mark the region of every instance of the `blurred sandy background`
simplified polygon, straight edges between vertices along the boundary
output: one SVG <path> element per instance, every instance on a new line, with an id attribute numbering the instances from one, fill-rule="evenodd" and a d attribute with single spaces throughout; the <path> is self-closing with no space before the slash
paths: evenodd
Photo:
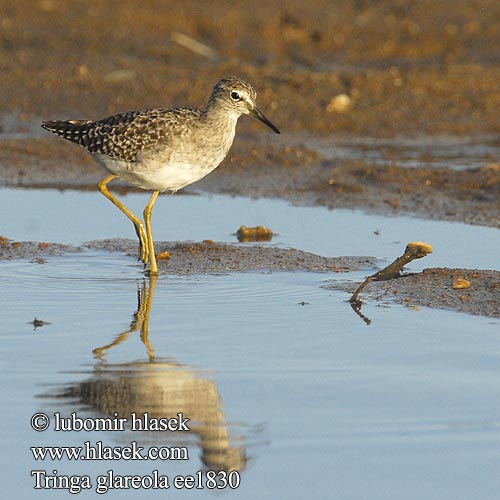
<path id="1" fill-rule="evenodd" d="M 500 3 L 496 0 L 397 0 L 369 1 L 365 0 L 257 1 L 226 0 L 116 1 L 1 0 L 0 5 L 0 60 L 2 76 L 0 114 L 19 113 L 29 123 L 43 117 L 99 117 L 129 109 L 177 105 L 203 106 L 213 85 L 222 77 L 233 73 L 248 78 L 258 90 L 260 106 L 286 131 L 340 132 L 371 135 L 412 134 L 473 134 L 500 131 Z M 192 39 L 209 49 L 200 53 L 185 45 Z M 349 100 L 334 99 L 344 93 Z"/>

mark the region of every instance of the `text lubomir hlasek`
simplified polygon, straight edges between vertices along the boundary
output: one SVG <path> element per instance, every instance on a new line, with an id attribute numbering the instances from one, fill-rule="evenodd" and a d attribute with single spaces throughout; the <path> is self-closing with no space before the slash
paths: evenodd
<path id="1" fill-rule="evenodd" d="M 152 417 L 146 412 L 141 414 L 131 413 L 130 418 L 118 417 L 116 411 L 112 417 L 82 418 L 78 417 L 76 413 L 72 413 L 69 417 L 62 417 L 59 412 L 54 413 L 55 418 L 54 425 L 54 431 L 60 431 L 64 432 L 75 431 L 123 431 L 128 428 L 132 431 L 169 431 L 173 432 L 178 431 L 189 431 L 188 423 L 190 419 L 183 416 L 182 412 L 177 413 L 175 417 L 166 417 L 158 418 Z M 127 423 L 131 426 L 127 427 Z"/>

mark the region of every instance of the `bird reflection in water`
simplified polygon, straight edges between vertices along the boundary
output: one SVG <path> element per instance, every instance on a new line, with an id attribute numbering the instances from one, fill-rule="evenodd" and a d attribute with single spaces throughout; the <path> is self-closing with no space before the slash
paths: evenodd
<path id="1" fill-rule="evenodd" d="M 156 358 L 148 334 L 149 318 L 157 277 L 152 275 L 149 279 L 144 281 L 138 293 L 138 308 L 128 329 L 118 335 L 114 341 L 93 351 L 98 361 L 93 370 L 91 378 L 65 391 L 65 396 L 76 399 L 78 403 L 84 403 L 102 415 L 112 415 L 116 412 L 119 417 L 130 418 L 130 414 L 134 412 L 138 415 L 147 412 L 150 418 L 168 418 L 176 416 L 180 412 L 189 419 L 189 436 L 196 435 L 201 449 L 201 461 L 207 469 L 213 470 L 240 471 L 245 469 L 247 461 L 246 450 L 242 444 L 243 436 L 231 436 L 222 408 L 220 395 L 214 382 L 208 378 L 207 374 L 174 361 Z M 125 341 L 132 333 L 138 331 L 147 352 L 148 360 L 144 361 L 116 364 L 108 363 L 105 359 L 105 353 Z M 179 433 L 167 433 L 171 438 L 178 439 Z M 154 438 L 164 434 L 156 432 Z"/>

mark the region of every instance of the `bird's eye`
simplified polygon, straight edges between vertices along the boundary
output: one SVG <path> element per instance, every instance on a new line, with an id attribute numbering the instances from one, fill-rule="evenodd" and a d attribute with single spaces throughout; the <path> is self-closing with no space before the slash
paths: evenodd
<path id="1" fill-rule="evenodd" d="M 238 92 L 234 91 L 233 90 L 230 94 L 231 99 L 235 100 L 233 101 L 237 101 L 241 100 L 241 98 Z"/>

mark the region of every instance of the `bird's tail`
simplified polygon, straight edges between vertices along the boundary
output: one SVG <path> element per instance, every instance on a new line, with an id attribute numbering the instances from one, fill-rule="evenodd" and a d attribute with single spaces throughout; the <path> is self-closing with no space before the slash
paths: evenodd
<path id="1" fill-rule="evenodd" d="M 42 121 L 41 127 L 47 130 L 72 142 L 82 145 L 86 136 L 88 135 L 88 125 L 93 122 L 89 120 L 71 120 L 67 121 L 58 120 L 54 121 Z"/>

